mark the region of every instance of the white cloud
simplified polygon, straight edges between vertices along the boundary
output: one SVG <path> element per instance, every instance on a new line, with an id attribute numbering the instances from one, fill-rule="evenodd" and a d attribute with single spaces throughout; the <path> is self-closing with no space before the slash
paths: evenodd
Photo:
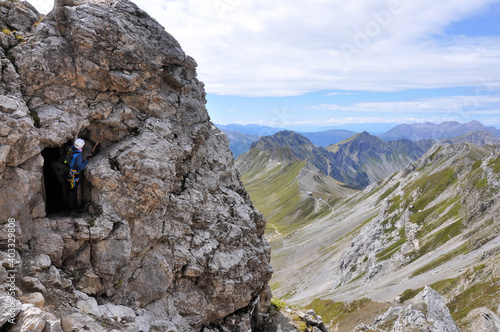
<path id="1" fill-rule="evenodd" d="M 307 126 L 326 127 L 356 124 L 389 124 L 416 123 L 453 121 L 466 122 L 480 118 L 482 123 L 493 125 L 500 125 L 500 96 L 488 95 L 457 96 L 426 98 L 405 101 L 383 102 L 362 102 L 349 105 L 327 104 L 306 107 L 302 110 L 295 110 L 285 116 L 276 117 L 266 120 L 242 122 L 240 124 L 256 124 L 275 127 L 294 127 Z M 311 117 L 313 111 L 315 116 Z"/>
<path id="2" fill-rule="evenodd" d="M 354 0 L 348 1 L 328 0 L 134 0 L 137 4 L 157 19 L 181 44 L 186 52 L 197 59 L 199 78 L 206 83 L 207 92 L 225 95 L 260 96 L 292 96 L 320 90 L 353 91 L 397 91 L 414 88 L 432 88 L 476 86 L 479 80 L 491 74 L 492 68 L 500 67 L 500 37 L 469 38 L 465 36 L 448 37 L 442 32 L 450 24 L 477 13 L 487 5 L 500 0 L 444 0 L 440 1 L 428 0 L 413 1 L 407 0 Z M 43 0 L 35 0 L 32 4 L 47 3 Z M 346 44 L 351 52 L 345 52 Z"/>
<path id="3" fill-rule="evenodd" d="M 325 94 L 325 96 L 332 96 L 347 95 L 354 95 L 354 93 L 346 92 L 333 92 Z"/>
<path id="4" fill-rule="evenodd" d="M 500 96 L 490 95 L 474 95 L 470 96 L 453 96 L 447 97 L 425 98 L 407 101 L 383 102 L 364 102 L 348 105 L 324 104 L 307 107 L 311 110 L 324 111 L 353 112 L 372 113 L 397 113 L 401 114 L 410 113 L 418 114 L 433 113 L 431 114 L 442 113 L 487 114 L 496 114 L 500 115 Z"/>
<path id="5" fill-rule="evenodd" d="M 429 122 L 440 123 L 444 121 L 456 121 L 456 119 L 449 117 L 431 116 L 426 118 L 404 117 L 396 117 L 386 118 L 373 116 L 375 117 L 345 117 L 331 118 L 324 120 L 284 121 L 286 122 L 277 121 L 251 121 L 247 122 L 241 121 L 237 121 L 238 124 L 244 125 L 253 124 L 257 125 L 284 128 L 307 126 L 324 127 L 340 126 L 354 124 L 391 124 L 414 123 L 422 123 Z"/>

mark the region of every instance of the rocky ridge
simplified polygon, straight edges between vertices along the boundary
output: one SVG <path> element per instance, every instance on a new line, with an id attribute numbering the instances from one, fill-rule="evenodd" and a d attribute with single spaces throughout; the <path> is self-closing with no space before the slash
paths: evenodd
<path id="1" fill-rule="evenodd" d="M 476 243 L 495 238 L 499 234 L 494 226 L 483 227 L 478 233 L 478 225 L 491 223 L 496 224 L 498 214 L 494 212 L 499 200 L 496 190 L 498 186 L 498 176 L 492 169 L 491 160 L 498 160 L 498 151 L 488 145 L 482 147 L 470 144 L 437 145 L 422 158 L 386 181 L 381 191 L 386 190 L 382 196 L 380 213 L 368 223 L 352 241 L 348 249 L 343 252 L 340 262 L 342 274 L 340 281 L 343 285 L 359 275 L 365 281 L 375 278 L 382 273 L 388 273 L 416 260 L 457 236 L 456 240 L 461 237 L 460 245 L 467 246 L 463 243 L 468 239 L 469 250 L 477 246 Z"/>
<path id="2" fill-rule="evenodd" d="M 476 132 L 471 132 L 455 138 L 444 140 L 443 139 L 443 143 L 455 144 L 458 143 L 472 143 L 480 145 L 500 145 L 500 137 L 494 135 L 493 133 L 485 131 L 474 131 Z"/>
<path id="3" fill-rule="evenodd" d="M 2 252 L 8 248 L 8 229 L 16 230 L 15 260 L 3 255 L 0 269 L 1 301 L 14 304 L 15 326 L 7 322 L 9 312 L 2 313 L 0 322 L 7 331 L 74 331 L 78 330 L 107 331 L 218 331 L 222 328 L 246 332 L 258 324 L 269 300 L 268 281 L 272 272 L 269 262 L 270 249 L 264 237 L 265 220 L 253 206 L 239 179 L 225 136 L 210 123 L 206 110 L 204 86 L 196 77 L 196 62 L 184 53 L 177 41 L 154 20 L 132 3 L 125 0 L 56 0 L 54 10 L 44 18 L 27 2 L 2 1 L 1 65 L 0 95 L 0 187 L 4 196 L 0 202 Z M 82 137 L 91 143 L 100 142 L 100 151 L 86 169 L 88 214 L 79 219 L 62 215 L 47 216 L 45 206 L 48 183 L 44 183 L 42 151 L 63 146 L 76 137 Z M 10 294 L 6 270 L 14 268 L 17 272 L 14 291 Z"/>
<path id="4" fill-rule="evenodd" d="M 438 293 L 430 287 L 426 286 L 423 291 L 416 295 L 415 297 L 407 307 L 392 307 L 385 313 L 375 319 L 375 322 L 369 325 L 362 324 L 356 327 L 353 332 L 369 331 L 384 332 L 411 331 L 461 332 L 454 322 L 446 305 L 445 299 Z"/>

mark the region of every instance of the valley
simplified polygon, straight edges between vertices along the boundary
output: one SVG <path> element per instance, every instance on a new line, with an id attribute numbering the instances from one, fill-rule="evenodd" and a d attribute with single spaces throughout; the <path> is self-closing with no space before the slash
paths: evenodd
<path id="1" fill-rule="evenodd" d="M 395 152 L 404 150 L 399 144 L 373 139 L 366 133 L 362 133 L 328 148 L 319 150 L 311 143 L 289 133 L 285 135 L 279 133 L 253 144 L 251 150 L 237 159 L 236 163 L 242 175 L 242 179 L 255 205 L 265 216 L 268 222 L 266 234 L 272 248 L 271 262 L 275 271 L 271 283 L 273 296 L 293 305 L 318 308 L 314 301 L 320 299 L 329 303 L 349 303 L 366 298 L 379 303 L 381 307 L 403 306 L 428 285 L 443 296 L 457 325 L 464 331 L 472 324 L 478 324 L 472 317 L 474 310 L 483 307 L 495 312 L 500 304 L 500 295 L 493 293 L 486 302 L 467 300 L 476 291 L 484 291 L 483 287 L 498 287 L 496 282 L 500 266 L 500 201 L 498 191 L 500 185 L 499 150 L 497 146 L 466 143 L 431 145 L 421 156 Z M 338 180 L 343 172 L 333 172 L 335 157 L 348 162 L 353 174 L 365 174 L 362 180 L 368 182 L 363 189 L 359 183 L 346 184 Z M 334 154 L 344 150 L 343 159 L 330 155 L 324 151 Z M 396 147 L 392 150 L 377 147 L 381 143 Z M 468 303 L 459 309 L 453 304 L 457 302 Z M 384 167 L 389 174 L 382 178 Z M 406 151 L 416 152 L 416 148 L 412 147 Z M 393 152 L 395 158 L 386 158 Z M 353 316 L 352 312 L 343 324 Z"/>

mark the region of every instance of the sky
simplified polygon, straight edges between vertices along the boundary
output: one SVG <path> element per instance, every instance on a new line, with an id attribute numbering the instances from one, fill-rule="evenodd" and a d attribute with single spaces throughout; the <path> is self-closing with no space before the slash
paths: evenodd
<path id="1" fill-rule="evenodd" d="M 186 53 L 196 59 L 198 78 L 206 84 L 208 112 L 213 122 L 219 124 L 253 124 L 297 130 L 310 131 L 340 128 L 381 132 L 402 123 L 457 121 L 462 123 L 477 120 L 488 126 L 500 127 L 500 0 L 370 0 L 142 0 L 134 0 L 136 4 L 156 19 L 178 40 Z M 52 10 L 53 0 L 30 0 L 42 14 Z"/>

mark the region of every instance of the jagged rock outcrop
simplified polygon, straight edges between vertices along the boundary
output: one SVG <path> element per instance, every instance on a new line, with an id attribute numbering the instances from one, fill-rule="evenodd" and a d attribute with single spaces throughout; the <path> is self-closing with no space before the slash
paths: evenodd
<path id="1" fill-rule="evenodd" d="M 376 318 L 375 322 L 368 326 L 361 324 L 355 328 L 354 332 L 366 331 L 395 332 L 412 331 L 453 332 L 460 332 L 452 318 L 443 297 L 430 287 L 426 287 L 423 291 L 417 295 L 413 303 L 406 307 L 392 307 L 384 314 Z"/>
<path id="2" fill-rule="evenodd" d="M 0 186 L 3 196 L 0 202 L 0 245 L 2 251 L 8 247 L 7 228 L 15 230 L 17 243 L 14 261 L 3 255 L 3 273 L 12 261 L 17 270 L 16 294 L 40 293 L 51 307 L 43 307 L 40 295 L 33 295 L 16 315 L 18 326 L 38 315 L 41 328 L 45 331 L 70 331 L 88 329 L 95 331 L 191 331 L 198 330 L 217 331 L 221 326 L 245 332 L 258 320 L 259 309 L 267 305 L 269 293 L 267 283 L 272 272 L 269 262 L 269 247 L 264 237 L 265 220 L 253 206 L 239 179 L 225 136 L 211 124 L 206 110 L 204 86 L 196 77 L 196 62 L 184 53 L 176 40 L 142 10 L 128 0 L 56 0 L 54 10 L 40 22 L 40 15 L 25 2 L 1 2 L 3 25 L 23 32 L 23 37 L 15 40 L 5 31 L 2 35 L 0 91 Z M 88 214 L 80 218 L 46 216 L 47 188 L 55 184 L 43 182 L 43 150 L 62 146 L 78 136 L 91 143 L 100 142 L 100 151 L 86 169 Z M 1 273 L 2 290 L 6 291 L 6 278 Z"/>

